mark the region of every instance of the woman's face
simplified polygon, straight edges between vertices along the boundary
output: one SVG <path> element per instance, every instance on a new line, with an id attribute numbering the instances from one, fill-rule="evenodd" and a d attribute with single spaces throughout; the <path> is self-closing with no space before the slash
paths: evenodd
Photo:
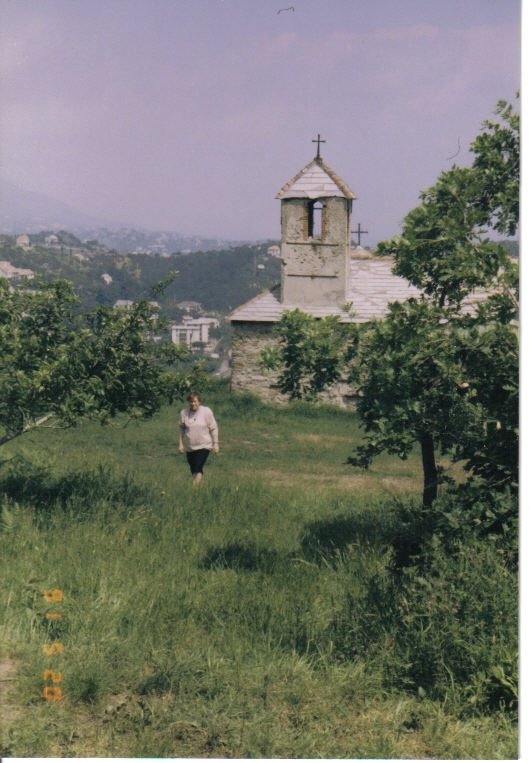
<path id="1" fill-rule="evenodd" d="M 189 402 L 190 409 L 193 411 L 197 411 L 200 405 L 200 400 L 196 397 L 192 397 Z"/>

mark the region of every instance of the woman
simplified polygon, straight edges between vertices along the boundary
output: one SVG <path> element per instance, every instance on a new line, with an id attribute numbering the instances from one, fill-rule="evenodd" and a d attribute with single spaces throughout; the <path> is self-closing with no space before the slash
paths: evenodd
<path id="1" fill-rule="evenodd" d="M 189 408 L 182 410 L 180 414 L 179 445 L 179 453 L 186 453 L 187 460 L 191 471 L 193 483 L 198 484 L 202 480 L 203 468 L 211 450 L 218 454 L 219 450 L 218 427 L 210 407 L 201 405 L 200 395 L 192 392 L 188 397 Z"/>

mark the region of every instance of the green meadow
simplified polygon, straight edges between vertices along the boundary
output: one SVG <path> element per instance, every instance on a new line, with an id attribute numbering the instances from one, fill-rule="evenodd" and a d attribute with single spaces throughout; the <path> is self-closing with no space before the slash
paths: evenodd
<path id="1" fill-rule="evenodd" d="M 449 557 L 434 547 L 429 576 L 399 559 L 414 552 L 414 509 L 421 495 L 422 475 L 419 454 L 407 461 L 381 456 L 367 472 L 345 463 L 361 436 L 353 412 L 301 404 L 279 409 L 219 389 L 204 397 L 220 423 L 221 453 L 210 457 L 201 487 L 192 487 L 187 465 L 177 449 L 179 404 L 166 408 L 151 420 L 103 427 L 91 422 L 70 430 L 42 429 L 3 446 L 0 456 L 1 535 L 0 648 L 1 755 L 17 757 L 426 758 L 455 759 L 516 758 L 518 742 L 512 673 L 517 647 L 517 576 L 498 547 L 472 537 Z M 45 701 L 44 686 L 60 688 L 61 701 Z M 64 600 L 48 603 L 42 593 L 59 589 Z M 46 656 L 42 646 L 60 643 L 63 651 Z"/>

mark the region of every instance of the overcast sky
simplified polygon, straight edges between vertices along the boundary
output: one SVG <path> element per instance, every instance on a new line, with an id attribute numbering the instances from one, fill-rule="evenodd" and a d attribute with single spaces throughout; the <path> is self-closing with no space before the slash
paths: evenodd
<path id="1" fill-rule="evenodd" d="M 520 80 L 520 0 L 37 0 L 0 0 L 0 50 L 3 74 L 0 83 L 0 167 L 6 178 L 26 189 L 47 194 L 90 214 L 151 228 L 236 239 L 278 238 L 280 202 L 273 198 L 282 185 L 314 157 L 317 132 L 327 141 L 321 149 L 324 160 L 348 183 L 357 196 L 352 220 L 370 232 L 362 241 L 370 245 L 399 231 L 401 219 L 417 202 L 418 194 L 454 163 L 469 163 L 468 146 L 501 97 L 512 102 Z"/>

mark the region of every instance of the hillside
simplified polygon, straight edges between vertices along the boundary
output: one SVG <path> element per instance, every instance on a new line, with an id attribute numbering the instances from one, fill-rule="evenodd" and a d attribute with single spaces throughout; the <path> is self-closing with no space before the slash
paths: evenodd
<path id="1" fill-rule="evenodd" d="M 148 296 L 150 288 L 173 271 L 179 272 L 177 277 L 158 300 L 169 319 L 179 318 L 178 302 L 190 300 L 200 302 L 205 311 L 226 315 L 234 308 L 277 282 L 280 276 L 280 264 L 278 259 L 267 255 L 268 244 L 244 245 L 218 251 L 204 251 L 188 254 L 175 254 L 169 257 L 143 254 L 125 255 L 89 244 L 82 244 L 77 238 L 67 240 L 62 247 L 47 247 L 38 243 L 28 251 L 16 246 L 13 237 L 3 236 L 0 240 L 0 260 L 6 260 L 18 267 L 30 268 L 39 275 L 64 278 L 73 282 L 78 290 L 83 307 L 89 309 L 99 305 L 112 306 L 117 299 L 133 300 Z M 107 285 L 102 277 L 105 273 L 112 279 Z"/>
<path id="2" fill-rule="evenodd" d="M 96 239 L 104 245 L 121 253 L 154 254 L 159 254 L 167 256 L 174 253 L 187 253 L 208 250 L 226 249 L 239 243 L 217 238 L 198 236 L 188 236 L 172 231 L 155 231 L 128 226 L 112 227 L 106 226 L 88 227 L 84 226 L 75 229 L 76 233 L 84 239 Z"/>

